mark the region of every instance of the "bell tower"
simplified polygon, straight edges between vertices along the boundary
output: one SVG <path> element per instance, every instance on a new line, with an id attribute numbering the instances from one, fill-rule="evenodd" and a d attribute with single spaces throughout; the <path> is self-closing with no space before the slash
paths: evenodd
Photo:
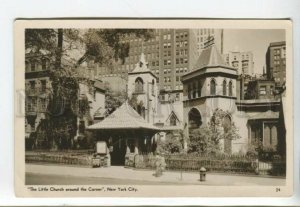
<path id="1" fill-rule="evenodd" d="M 158 93 L 157 89 L 158 79 L 148 68 L 148 63 L 146 62 L 144 53 L 142 53 L 139 61 L 136 65 L 135 69 L 128 73 L 128 81 L 127 88 L 128 98 L 137 112 L 149 123 L 154 123 L 154 117 L 157 111 L 158 97 Z"/>

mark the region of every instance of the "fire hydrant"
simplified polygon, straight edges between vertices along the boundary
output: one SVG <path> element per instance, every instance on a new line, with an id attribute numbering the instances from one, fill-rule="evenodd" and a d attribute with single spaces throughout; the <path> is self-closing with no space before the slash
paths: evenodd
<path id="1" fill-rule="evenodd" d="M 206 169 L 203 167 L 201 167 L 200 170 L 200 181 L 205 181 L 206 179 Z"/>

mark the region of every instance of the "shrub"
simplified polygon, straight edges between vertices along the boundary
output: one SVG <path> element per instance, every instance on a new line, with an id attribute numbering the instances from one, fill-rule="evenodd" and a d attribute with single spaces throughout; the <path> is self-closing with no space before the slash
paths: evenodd
<path id="1" fill-rule="evenodd" d="M 183 149 L 183 145 L 182 142 L 179 137 L 177 137 L 172 133 L 171 133 L 167 135 L 165 140 L 160 140 L 159 138 L 157 145 L 157 152 L 165 154 L 168 154 L 181 153 Z"/>

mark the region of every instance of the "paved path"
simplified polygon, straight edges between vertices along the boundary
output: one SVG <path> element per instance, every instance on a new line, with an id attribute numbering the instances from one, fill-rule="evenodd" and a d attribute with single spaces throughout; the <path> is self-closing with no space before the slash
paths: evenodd
<path id="1" fill-rule="evenodd" d="M 216 174 L 208 173 L 207 177 L 205 182 L 199 182 L 199 173 L 185 172 L 182 173 L 182 180 L 180 172 L 169 172 L 171 171 L 164 172 L 163 176 L 159 177 L 154 177 L 154 171 L 148 170 L 137 170 L 123 167 L 119 166 L 114 166 L 103 168 L 93 168 L 72 166 L 40 164 L 26 164 L 26 173 L 31 174 L 63 176 L 70 176 L 90 178 L 101 178 L 121 180 L 129 180 L 151 182 L 158 182 L 162 184 L 164 183 L 181 184 L 214 185 L 222 186 L 222 185 L 226 186 L 230 185 L 241 186 L 262 185 L 279 186 L 285 185 L 285 178 L 269 177 L 247 176 L 238 175 Z"/>

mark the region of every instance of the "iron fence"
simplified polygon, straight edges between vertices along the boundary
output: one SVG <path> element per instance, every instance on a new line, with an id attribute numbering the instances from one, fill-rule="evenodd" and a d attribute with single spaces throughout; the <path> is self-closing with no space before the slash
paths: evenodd
<path id="1" fill-rule="evenodd" d="M 214 156 L 206 155 L 201 156 L 189 155 L 164 155 L 165 160 L 166 164 L 166 170 L 177 171 L 199 171 L 201 167 L 205 167 L 208 172 L 214 172 L 245 174 L 273 175 L 276 176 L 285 176 L 285 161 L 275 161 L 267 163 L 260 162 L 253 157 L 248 156 L 244 155 L 218 155 Z M 136 168 L 149 169 L 154 169 L 155 165 L 156 159 L 154 155 L 135 155 L 134 159 L 132 162 L 131 166 Z"/>

